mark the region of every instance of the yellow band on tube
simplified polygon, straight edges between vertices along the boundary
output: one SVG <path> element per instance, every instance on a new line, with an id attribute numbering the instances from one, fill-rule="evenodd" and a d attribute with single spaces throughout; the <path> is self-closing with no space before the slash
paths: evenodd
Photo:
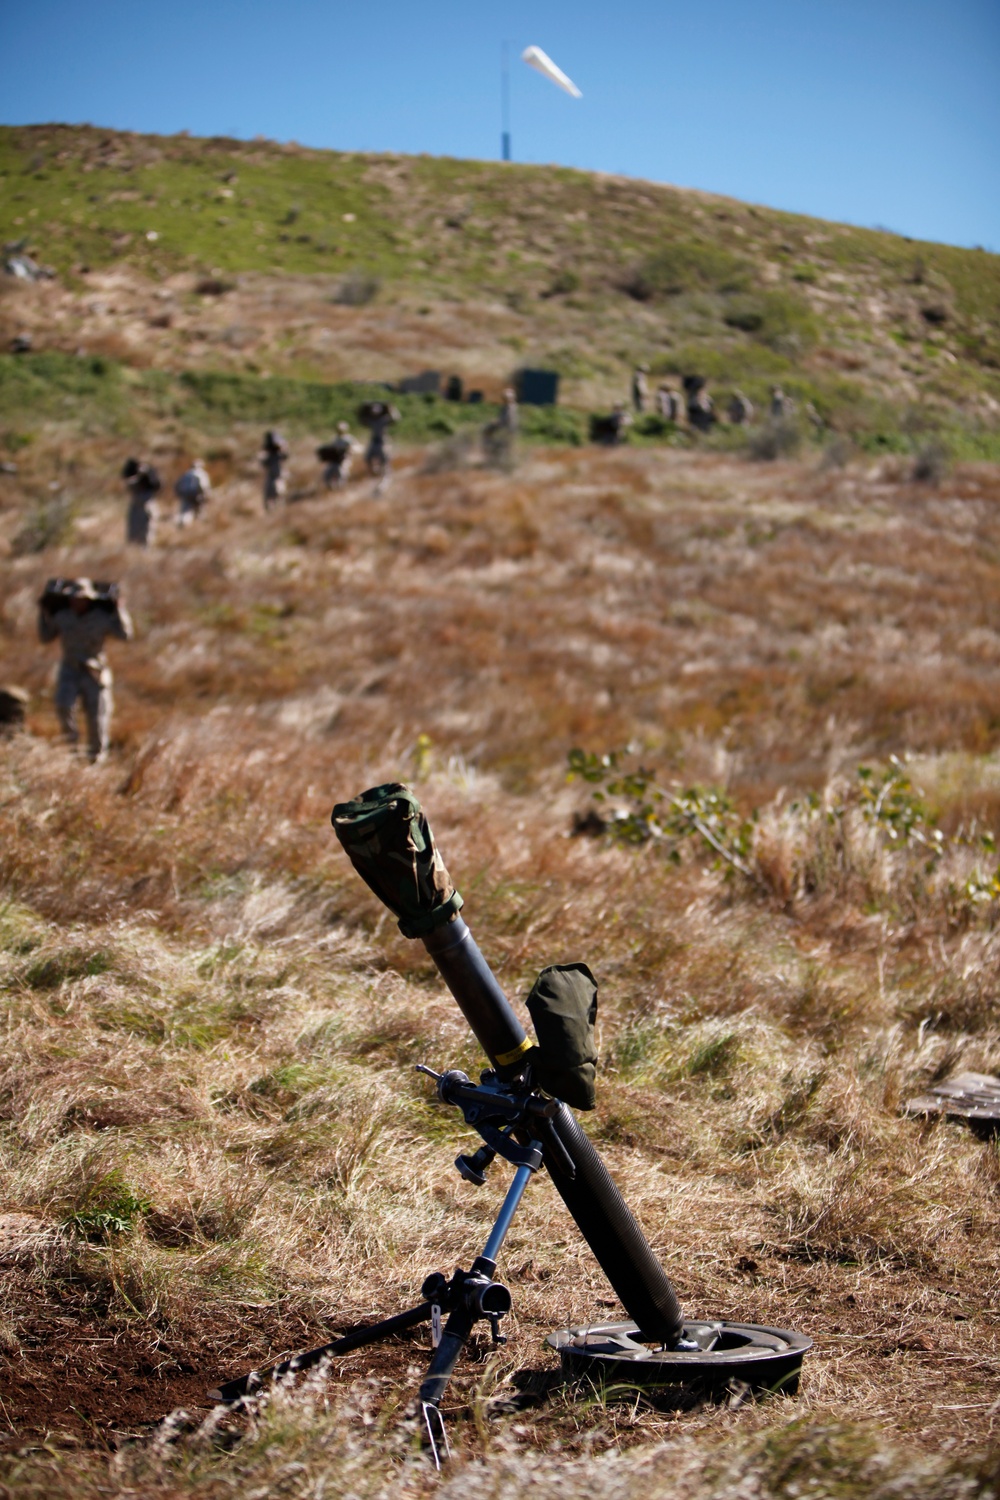
<path id="1" fill-rule="evenodd" d="M 530 1039 L 526 1036 L 518 1046 L 512 1050 L 501 1054 L 497 1054 L 496 1059 L 497 1063 L 501 1066 L 509 1066 L 530 1050 L 533 1044 Z"/>

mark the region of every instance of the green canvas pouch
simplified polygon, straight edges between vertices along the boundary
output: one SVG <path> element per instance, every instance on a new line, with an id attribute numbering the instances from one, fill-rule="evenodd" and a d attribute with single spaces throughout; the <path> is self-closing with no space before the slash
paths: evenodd
<path id="1" fill-rule="evenodd" d="M 549 966 L 541 971 L 526 1000 L 537 1039 L 537 1046 L 528 1055 L 535 1081 L 546 1092 L 579 1110 L 594 1109 L 597 1053 L 594 1031 L 597 1013 L 597 984 L 588 966 L 579 964 Z"/>

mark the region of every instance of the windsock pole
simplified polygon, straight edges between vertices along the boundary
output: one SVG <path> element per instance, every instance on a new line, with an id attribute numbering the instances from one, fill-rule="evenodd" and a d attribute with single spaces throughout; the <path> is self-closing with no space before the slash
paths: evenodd
<path id="1" fill-rule="evenodd" d="M 501 75 L 501 159 L 505 162 L 511 161 L 510 96 L 509 42 L 505 40 L 502 44 Z"/>

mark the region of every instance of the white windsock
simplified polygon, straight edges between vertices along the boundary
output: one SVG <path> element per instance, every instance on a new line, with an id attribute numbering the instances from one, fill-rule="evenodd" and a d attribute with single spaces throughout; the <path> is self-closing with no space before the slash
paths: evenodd
<path id="1" fill-rule="evenodd" d="M 542 49 L 535 45 L 530 45 L 522 54 L 523 61 L 575 98 L 582 98 L 581 92 L 567 75 L 556 65 Z"/>

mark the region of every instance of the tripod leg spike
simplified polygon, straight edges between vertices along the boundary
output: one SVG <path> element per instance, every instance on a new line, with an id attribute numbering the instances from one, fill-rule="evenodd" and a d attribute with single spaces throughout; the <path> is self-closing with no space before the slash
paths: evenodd
<path id="1" fill-rule="evenodd" d="M 439 1472 L 442 1468 L 442 1461 L 450 1460 L 451 1454 L 447 1433 L 441 1413 L 436 1404 L 424 1401 L 421 1405 L 423 1422 L 428 1444 L 435 1467 Z"/>

